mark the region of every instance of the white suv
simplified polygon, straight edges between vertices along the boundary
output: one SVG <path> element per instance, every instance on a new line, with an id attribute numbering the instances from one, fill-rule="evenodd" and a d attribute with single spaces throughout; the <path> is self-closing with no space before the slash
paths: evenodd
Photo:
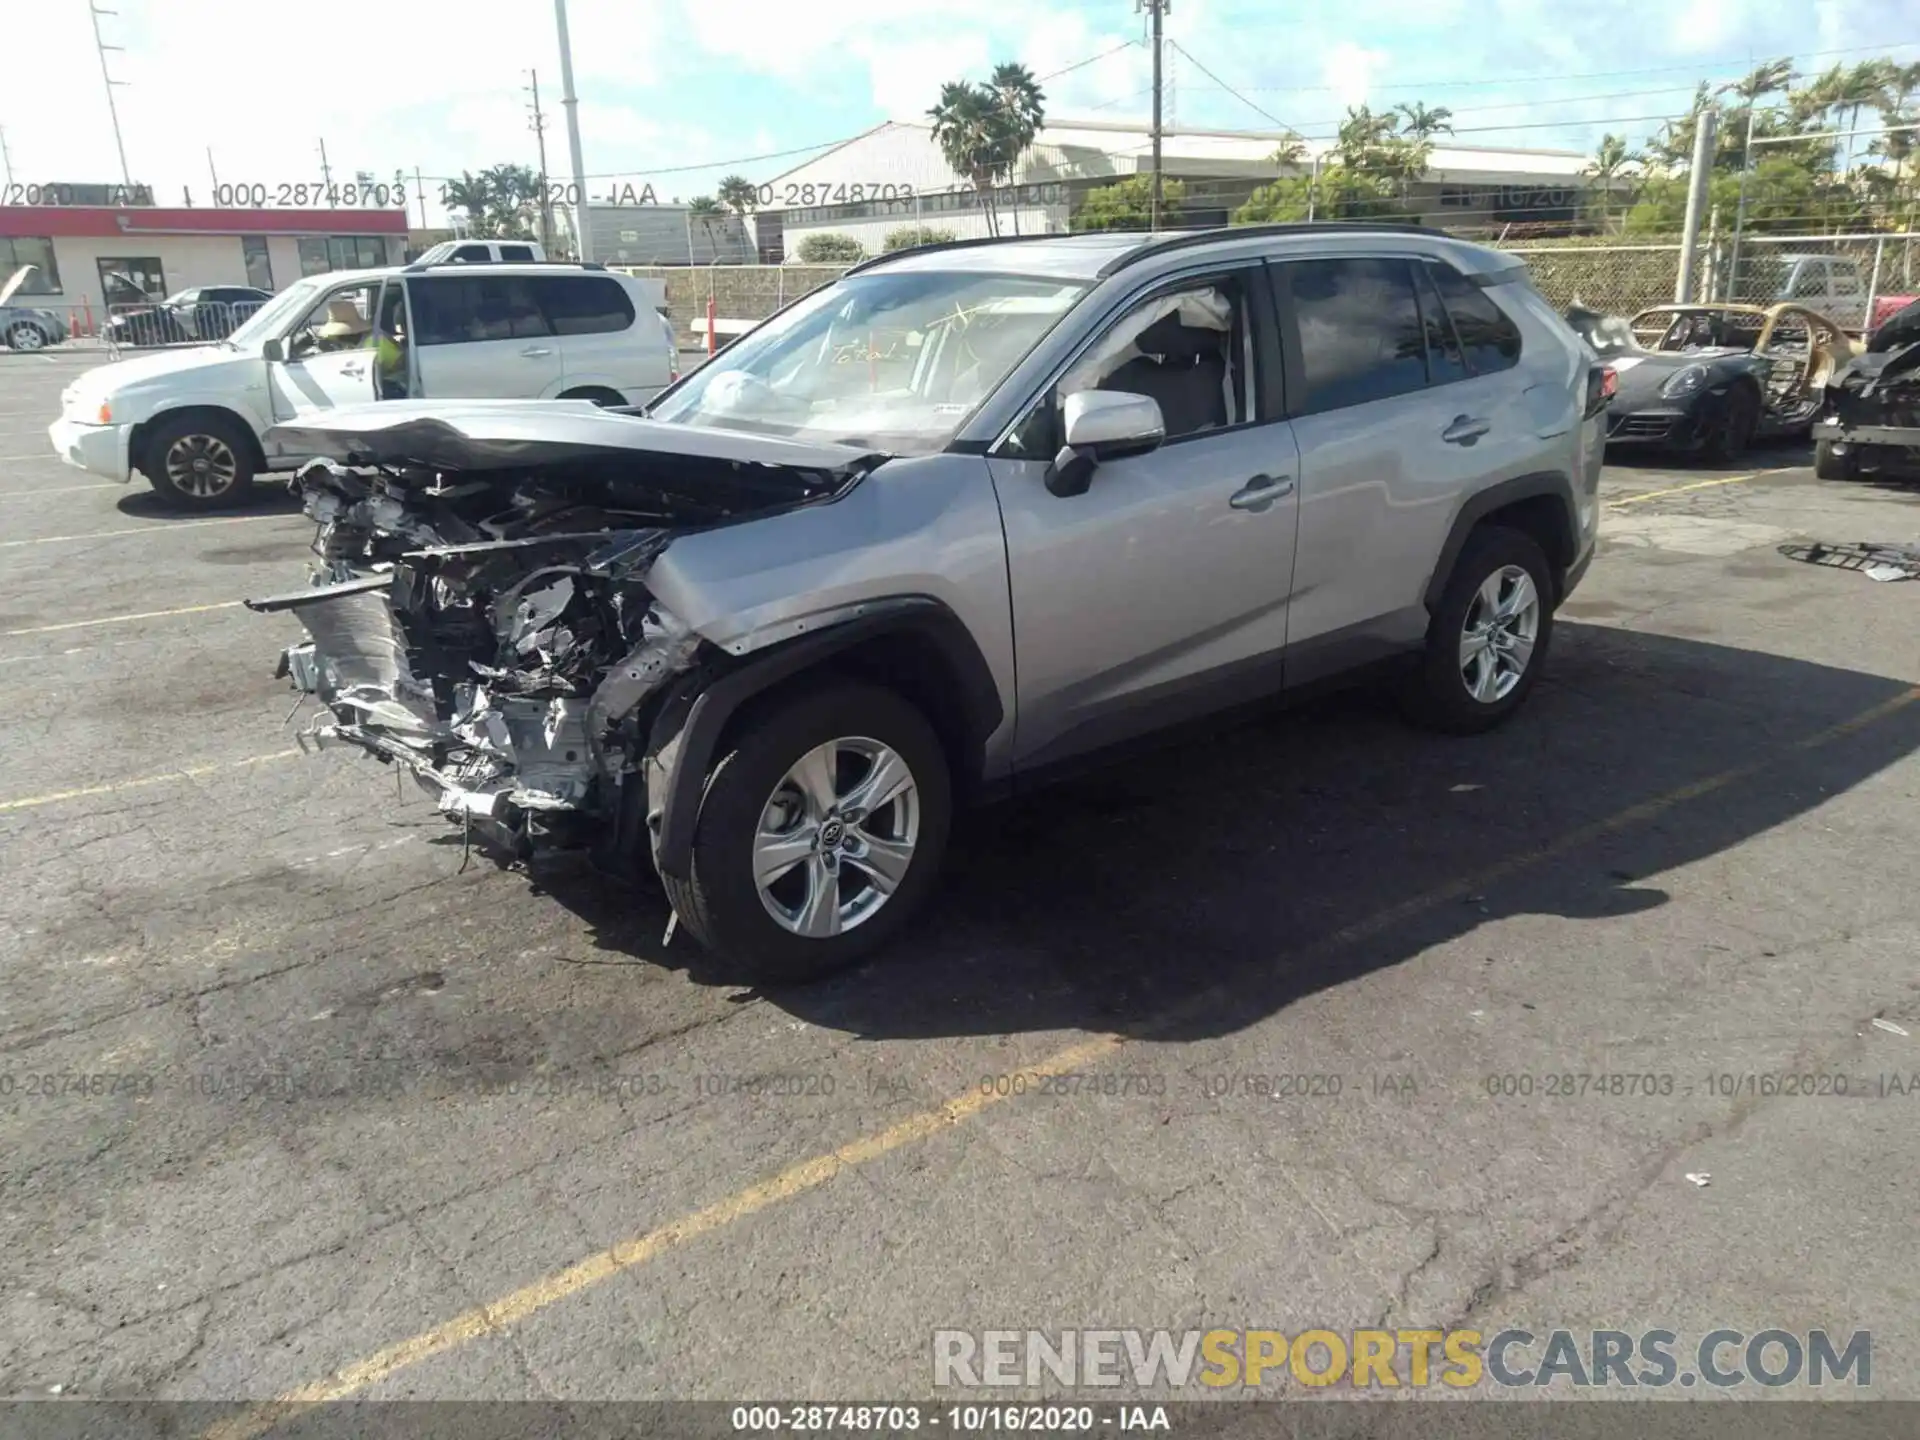
<path id="1" fill-rule="evenodd" d="M 240 501 L 258 472 L 292 470 L 311 457 L 268 434 L 276 424 L 340 406 L 390 399 L 573 399 L 614 406 L 643 404 L 675 378 L 677 352 L 645 286 L 593 264 L 415 264 L 407 267 L 317 275 L 291 285 L 219 344 L 165 351 L 88 370 L 64 391 L 60 418 L 48 430 L 55 449 L 69 464 L 123 482 L 139 470 L 162 497 L 183 507 L 208 510 Z"/>

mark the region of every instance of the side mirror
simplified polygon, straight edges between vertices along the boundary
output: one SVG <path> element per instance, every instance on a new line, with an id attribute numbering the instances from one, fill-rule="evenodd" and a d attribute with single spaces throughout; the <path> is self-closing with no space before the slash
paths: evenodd
<path id="1" fill-rule="evenodd" d="M 284 362 L 287 357 L 286 341 L 276 338 L 265 341 L 262 348 L 262 355 L 265 360 L 271 362 Z"/>
<path id="2" fill-rule="evenodd" d="M 1049 468 L 1046 483 L 1050 493 L 1064 497 L 1085 493 L 1097 463 L 1149 452 L 1159 446 L 1165 438 L 1164 418 L 1157 402 L 1150 397 L 1126 392 L 1086 391 L 1067 396 L 1064 408 L 1064 445 Z"/>

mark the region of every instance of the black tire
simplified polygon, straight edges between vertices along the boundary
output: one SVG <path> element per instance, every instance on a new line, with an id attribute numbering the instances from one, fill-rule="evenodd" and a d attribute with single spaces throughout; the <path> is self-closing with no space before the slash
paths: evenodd
<path id="1" fill-rule="evenodd" d="M 1554 588 L 1550 566 L 1538 543 L 1525 532 L 1490 524 L 1478 527 L 1466 540 L 1430 622 L 1424 652 L 1401 694 L 1403 708 L 1415 722 L 1451 734 L 1472 734 L 1488 730 L 1507 720 L 1527 698 L 1545 662 L 1553 631 Z M 1460 654 L 1467 620 L 1484 583 L 1511 566 L 1523 571 L 1532 583 L 1537 604 L 1533 645 L 1516 682 L 1496 699 L 1482 700 L 1469 691 Z"/>
<path id="2" fill-rule="evenodd" d="M 623 406 L 630 403 L 618 392 L 606 387 L 584 387 L 578 390 L 566 392 L 555 398 L 566 400 L 586 400 L 604 408 L 610 406 Z"/>
<path id="3" fill-rule="evenodd" d="M 1734 460 L 1748 449 L 1751 444 L 1761 416 L 1761 401 L 1758 393 L 1744 384 L 1736 384 L 1726 397 L 1721 413 L 1706 439 L 1702 450 L 1706 458 L 1721 462 Z"/>
<path id="4" fill-rule="evenodd" d="M 1858 469 L 1858 453 L 1854 446 L 1841 451 L 1833 440 L 1821 439 L 1815 444 L 1814 473 L 1818 479 L 1830 481 L 1847 481 L 1856 478 Z"/>
<path id="5" fill-rule="evenodd" d="M 745 969 L 756 982 L 775 983 L 811 979 L 856 962 L 886 943 L 914 918 L 936 883 L 951 824 L 951 785 L 947 759 L 932 728 L 918 710 L 891 690 L 859 682 L 831 680 L 816 690 L 790 690 L 747 717 L 708 779 L 695 833 L 689 879 L 661 878 L 680 923 L 710 952 Z M 878 741 L 906 762 L 918 794 L 919 834 L 903 879 L 870 915 L 830 938 L 808 938 L 787 929 L 770 914 L 753 876 L 752 853 L 761 817 L 789 770 L 813 748 L 850 736 Z M 853 868 L 853 885 L 866 883 Z"/>
<path id="6" fill-rule="evenodd" d="M 26 321 L 19 321 L 9 328 L 6 337 L 9 348 L 18 351 L 33 351 L 45 348 L 53 344 L 51 336 L 38 326 Z"/>
<path id="7" fill-rule="evenodd" d="M 239 421 L 195 411 L 179 418 L 160 421 L 146 438 L 140 467 L 158 496 L 177 509 L 201 511 L 224 509 L 243 503 L 250 494 L 255 471 L 252 436 Z M 180 457 L 190 465 L 197 458 L 208 463 L 207 478 L 199 483 L 204 493 L 196 493 L 192 479 L 183 485 L 170 477 L 168 460 L 178 446 L 186 447 Z M 232 478 L 223 488 L 212 489 L 224 472 L 227 457 L 231 458 Z"/>

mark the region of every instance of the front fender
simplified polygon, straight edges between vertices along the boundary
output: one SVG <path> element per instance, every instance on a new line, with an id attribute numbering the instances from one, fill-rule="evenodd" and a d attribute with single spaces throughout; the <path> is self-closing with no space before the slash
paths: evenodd
<path id="1" fill-rule="evenodd" d="M 706 784 L 725 725 L 745 702 L 805 670 L 831 663 L 834 656 L 877 638 L 903 633 L 934 646 L 958 683 L 960 715 L 928 718 L 947 721 L 958 748 L 963 788 L 980 777 L 982 746 L 1005 717 L 1000 694 L 985 658 L 957 615 L 935 600 L 918 596 L 871 602 L 861 615 L 821 631 L 768 646 L 714 676 L 682 685 L 670 693 L 654 719 L 646 760 L 647 809 L 655 863 L 662 874 L 685 880 L 690 874 L 693 839 Z"/>

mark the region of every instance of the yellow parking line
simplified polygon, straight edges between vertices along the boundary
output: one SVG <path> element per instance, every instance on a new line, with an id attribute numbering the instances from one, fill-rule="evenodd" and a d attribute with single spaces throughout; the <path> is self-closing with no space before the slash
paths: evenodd
<path id="1" fill-rule="evenodd" d="M 301 754 L 297 747 L 234 761 L 213 763 L 135 779 L 0 802 L 0 812 L 10 812 L 43 806 L 63 801 L 115 793 L 162 784 L 195 779 L 224 770 L 246 767 Z"/>
<path id="2" fill-rule="evenodd" d="M 797 1164 L 710 1205 L 606 1249 L 336 1370 L 332 1375 L 240 1412 L 205 1431 L 200 1440 L 255 1440 L 306 1408 L 344 1399 L 426 1359 L 511 1326 L 552 1305 L 685 1244 L 822 1185 L 843 1172 L 879 1158 L 910 1143 L 937 1135 L 1016 1094 L 1036 1089 L 1032 1079 L 1066 1073 L 1109 1056 L 1127 1042 L 1108 1033 L 1083 1040 L 1019 1072 L 1029 1083 L 966 1091 L 935 1108 Z M 1340 930 L 1309 950 L 1331 949 L 1374 934 L 1410 916 L 1448 902 L 1535 863 L 1719 789 L 1772 763 L 1766 758 L 1670 791 L 1565 834 L 1557 841 L 1516 855 Z M 1795 750 L 1813 749 L 1868 725 L 1920 699 L 1920 687 L 1914 687 L 1796 743 Z M 1186 1001 L 1174 1013 L 1192 1008 Z"/>
<path id="3" fill-rule="evenodd" d="M 232 517 L 175 522 L 170 524 L 144 526 L 107 531 L 16 540 L 0 541 L 0 548 L 114 538 L 144 534 L 155 534 L 199 526 L 222 525 L 300 518 L 284 514 Z"/>
<path id="4" fill-rule="evenodd" d="M 1794 467 L 1778 467 L 1748 474 L 1704 480 L 1682 485 L 1623 497 L 1606 502 L 1612 506 L 1624 506 L 1686 492 L 1746 482 L 1769 475 L 1782 473 Z"/>
<path id="5" fill-rule="evenodd" d="M 237 600 L 165 610 L 110 616 L 0 632 L 0 638 L 9 638 L 65 631 L 111 624 L 202 613 L 241 606 L 244 602 Z"/>

